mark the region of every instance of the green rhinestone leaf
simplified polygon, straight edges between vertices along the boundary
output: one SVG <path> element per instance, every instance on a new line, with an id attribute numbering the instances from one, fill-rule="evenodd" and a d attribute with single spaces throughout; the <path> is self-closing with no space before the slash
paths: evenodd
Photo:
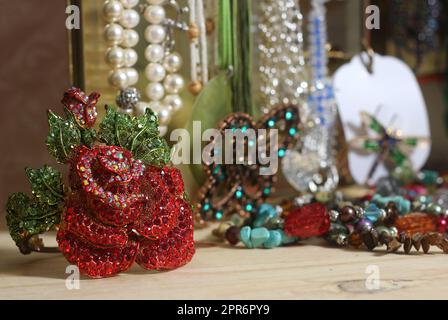
<path id="1" fill-rule="evenodd" d="M 30 182 L 32 188 L 32 192 L 35 197 L 37 201 L 50 205 L 56 205 L 62 201 L 64 196 L 62 177 L 62 174 L 55 169 L 49 166 L 44 166 L 43 168 L 39 169 L 26 168 L 26 173 Z"/>
<path id="2" fill-rule="evenodd" d="M 64 108 L 64 111 L 67 117 L 68 120 L 76 124 L 79 131 L 80 131 L 81 137 L 81 143 L 89 148 L 92 148 L 97 139 L 97 133 L 95 129 L 93 128 L 85 128 L 80 125 L 76 120 L 75 116 L 74 115 L 68 108 Z"/>
<path id="3" fill-rule="evenodd" d="M 77 146 L 81 145 L 81 134 L 77 124 L 70 118 L 66 120 L 58 116 L 51 111 L 48 112 L 49 133 L 46 141 L 47 147 L 51 155 L 55 157 L 58 162 L 63 163 L 67 162 L 71 158 L 73 150 Z"/>
<path id="4" fill-rule="evenodd" d="M 6 210 L 7 212 L 6 219 L 10 234 L 12 238 L 23 254 L 31 253 L 30 252 L 27 245 L 28 240 L 32 237 L 50 230 L 56 225 L 59 224 L 62 210 L 62 205 L 55 205 L 51 206 L 43 202 L 37 201 L 37 198 L 31 198 L 23 193 L 15 193 L 10 196 L 7 203 Z"/>
<path id="5" fill-rule="evenodd" d="M 151 110 L 147 109 L 145 114 L 139 117 L 131 117 L 126 114 L 120 113 L 108 106 L 106 108 L 106 115 L 100 125 L 100 130 L 98 136 L 100 140 L 108 145 L 112 145 L 119 146 L 128 150 L 132 153 L 134 158 L 142 161 L 146 164 L 160 166 L 165 165 L 169 162 L 170 156 L 170 149 L 164 139 L 159 137 L 158 122 L 156 115 Z"/>

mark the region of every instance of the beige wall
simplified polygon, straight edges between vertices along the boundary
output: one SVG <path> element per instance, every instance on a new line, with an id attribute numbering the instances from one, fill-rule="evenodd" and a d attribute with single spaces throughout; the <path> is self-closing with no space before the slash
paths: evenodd
<path id="1" fill-rule="evenodd" d="M 3 213 L 7 195 L 12 192 L 23 190 L 29 190 L 24 171 L 25 166 L 40 166 L 45 163 L 54 163 L 46 151 L 44 142 L 47 130 L 45 109 L 50 108 L 59 108 L 59 102 L 63 91 L 69 84 L 67 46 L 67 39 L 65 25 L 65 0 L 22 0 L 18 1 L 0 0 L 0 134 L 0 227 L 4 227 Z"/>

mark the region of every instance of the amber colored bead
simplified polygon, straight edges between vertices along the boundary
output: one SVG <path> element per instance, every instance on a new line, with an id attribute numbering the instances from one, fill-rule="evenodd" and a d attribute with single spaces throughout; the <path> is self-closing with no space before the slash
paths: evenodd
<path id="1" fill-rule="evenodd" d="M 363 245 L 363 241 L 359 233 L 353 233 L 349 236 L 348 241 L 349 245 L 354 247 L 355 248 L 359 248 Z"/>
<path id="2" fill-rule="evenodd" d="M 395 227 L 398 229 L 399 233 L 404 232 L 408 235 L 411 236 L 417 233 L 425 234 L 429 232 L 433 232 L 437 230 L 437 222 L 435 217 L 431 215 L 423 213 L 414 213 L 399 217 L 395 222 Z"/>
<path id="3" fill-rule="evenodd" d="M 188 35 L 190 39 L 194 39 L 199 37 L 199 30 L 198 26 L 194 23 L 193 23 L 189 25 L 188 34 Z"/>
<path id="4" fill-rule="evenodd" d="M 225 234 L 225 237 L 228 242 L 232 245 L 237 245 L 240 240 L 239 236 L 240 234 L 240 228 L 239 228 L 235 226 L 230 226 L 232 227 L 228 228 Z"/>
<path id="5" fill-rule="evenodd" d="M 355 215 L 356 213 L 354 208 L 350 206 L 346 206 L 344 207 L 343 207 L 339 216 L 340 221 L 345 222 L 345 223 L 348 222 L 352 221 L 355 217 Z"/>
<path id="6" fill-rule="evenodd" d="M 189 88 L 190 92 L 194 95 L 198 95 L 202 89 L 202 83 L 199 81 L 194 81 L 189 84 Z"/>

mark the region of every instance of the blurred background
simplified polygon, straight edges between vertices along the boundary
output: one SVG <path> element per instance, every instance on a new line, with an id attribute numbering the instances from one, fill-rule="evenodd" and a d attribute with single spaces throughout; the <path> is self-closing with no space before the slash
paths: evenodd
<path id="1" fill-rule="evenodd" d="M 9 193 L 21 190 L 29 191 L 23 167 L 30 166 L 38 167 L 45 163 L 54 163 L 48 153 L 45 146 L 47 127 L 45 109 L 59 107 L 62 92 L 70 85 L 67 31 L 65 27 L 65 15 L 66 3 L 62 0 L 50 0 L 38 1 L 34 0 L 16 1 L 0 0 L 0 38 L 2 44 L 0 50 L 0 94 L 2 107 L 0 109 L 1 146 L 0 173 L 0 226 L 5 227 L 4 214 L 4 207 Z"/>
<path id="2" fill-rule="evenodd" d="M 0 110 L 1 145 L 0 172 L 0 228 L 5 228 L 4 209 L 8 194 L 22 190 L 29 193 L 29 187 L 24 171 L 25 166 L 39 167 L 46 163 L 54 165 L 54 160 L 48 155 L 45 145 L 47 127 L 45 110 L 50 108 L 61 111 L 59 102 L 65 89 L 71 85 L 70 73 L 71 61 L 69 53 L 69 37 L 65 24 L 67 3 L 63 0 L 24 0 L 20 1 L 0 0 L 0 37 L 1 41 L 0 58 L 0 94 L 2 106 Z M 446 57 L 446 48 L 436 48 L 418 76 L 428 107 L 433 143 L 431 156 L 427 168 L 446 170 L 448 143 L 445 118 L 446 102 L 446 83 L 445 79 Z M 101 34 L 104 23 L 100 20 L 102 0 L 82 0 L 84 8 L 82 29 L 85 43 L 83 55 L 89 57 L 83 66 L 86 78 L 86 91 L 97 90 L 103 93 L 106 100 L 114 95 L 108 88 L 104 73 L 107 69 L 102 59 L 104 47 Z M 362 14 L 351 14 L 363 8 L 359 0 L 331 1 L 328 7 L 329 25 L 329 37 L 335 49 L 344 51 L 349 55 L 359 52 L 363 21 Z M 381 30 L 372 32 L 372 46 L 376 52 L 385 53 L 393 51 L 391 42 L 384 39 L 394 33 L 394 22 L 389 19 L 388 0 L 373 1 L 381 8 Z M 309 7 L 306 1 L 301 1 L 305 10 Z M 178 117 L 182 122 L 189 117 Z M 188 113 L 192 109 L 186 108 L 184 112 Z"/>

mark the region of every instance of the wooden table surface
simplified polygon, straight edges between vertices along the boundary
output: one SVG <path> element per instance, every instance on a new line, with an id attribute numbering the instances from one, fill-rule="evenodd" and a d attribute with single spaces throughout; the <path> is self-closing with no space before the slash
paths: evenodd
<path id="1" fill-rule="evenodd" d="M 448 257 L 433 247 L 430 255 L 417 254 L 410 255 L 398 254 L 386 254 L 381 250 L 370 252 L 347 250 L 328 247 L 321 243 L 315 243 L 271 250 L 234 248 L 214 242 L 210 236 L 210 229 L 196 231 L 197 252 L 191 263 L 184 267 L 170 272 L 149 272 L 135 266 L 128 272 L 113 278 L 93 280 L 81 277 L 79 290 L 68 290 L 65 283 L 68 275 L 65 271 L 68 264 L 60 254 L 33 254 L 25 256 L 21 255 L 6 232 L 0 233 L 0 299 L 448 299 Z M 366 287 L 367 272 L 368 268 L 379 270 L 380 290 L 369 290 Z"/>

